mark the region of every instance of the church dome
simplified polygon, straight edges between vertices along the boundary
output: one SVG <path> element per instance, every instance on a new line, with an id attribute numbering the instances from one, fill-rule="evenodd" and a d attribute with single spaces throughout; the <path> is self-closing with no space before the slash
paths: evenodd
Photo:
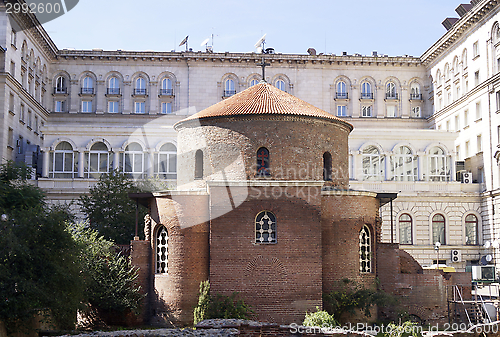
<path id="1" fill-rule="evenodd" d="M 344 124 L 352 131 L 353 127 L 351 124 L 308 103 L 273 86 L 265 82 L 264 81 L 230 97 L 199 112 L 187 118 L 176 123 L 173 127 L 176 129 L 183 124 L 193 120 L 202 120 L 212 118 L 259 115 L 282 115 L 312 117 L 328 120 L 336 121 Z"/>

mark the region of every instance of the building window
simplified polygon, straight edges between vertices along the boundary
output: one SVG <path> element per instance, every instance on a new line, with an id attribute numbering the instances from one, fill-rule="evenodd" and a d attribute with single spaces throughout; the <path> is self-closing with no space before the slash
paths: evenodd
<path id="1" fill-rule="evenodd" d="M 83 84 L 81 89 L 81 93 L 84 94 L 92 94 L 94 93 L 93 84 L 93 80 L 91 77 L 87 76 L 83 79 Z"/>
<path id="2" fill-rule="evenodd" d="M 326 181 L 331 181 L 332 179 L 332 157 L 330 153 L 329 152 L 325 152 L 323 155 L 323 180 Z"/>
<path id="3" fill-rule="evenodd" d="M 11 92 L 9 95 L 9 112 L 13 114 L 14 114 L 14 96 Z"/>
<path id="4" fill-rule="evenodd" d="M 11 61 L 10 66 L 10 74 L 13 76 L 11 77 L 15 77 L 15 62 Z"/>
<path id="5" fill-rule="evenodd" d="M 143 77 L 138 77 L 135 82 L 134 95 L 146 95 L 147 91 L 146 90 L 146 82 Z"/>
<path id="6" fill-rule="evenodd" d="M 400 244 L 412 244 L 412 219 L 410 215 L 408 214 L 402 214 L 399 219 L 399 232 Z"/>
<path id="7" fill-rule="evenodd" d="M 64 76 L 59 76 L 56 78 L 56 82 L 55 93 L 66 93 L 66 80 Z"/>
<path id="8" fill-rule="evenodd" d="M 38 133 L 39 129 L 38 131 L 38 117 L 36 114 L 34 117 L 34 132 L 37 133 Z"/>
<path id="9" fill-rule="evenodd" d="M 55 101 L 55 105 L 54 108 L 55 112 L 64 112 L 64 101 Z"/>
<path id="10" fill-rule="evenodd" d="M 369 82 L 363 82 L 361 86 L 361 98 L 364 99 L 373 99 L 373 95 L 371 85 Z"/>
<path id="11" fill-rule="evenodd" d="M 113 76 L 108 81 L 108 85 L 107 94 L 112 95 L 119 95 L 120 93 L 120 86 L 118 78 Z"/>
<path id="12" fill-rule="evenodd" d="M 11 45 L 15 47 L 16 47 L 17 37 L 16 31 L 15 30 L 11 30 Z"/>
<path id="13" fill-rule="evenodd" d="M 432 219 L 432 226 L 433 246 L 437 241 L 441 244 L 446 244 L 445 235 L 445 219 L 443 215 L 439 214 L 435 214 Z"/>
<path id="14" fill-rule="evenodd" d="M 14 147 L 14 131 L 13 129 L 9 127 L 8 130 L 8 141 L 7 145 L 13 149 Z"/>
<path id="15" fill-rule="evenodd" d="M 21 104 L 20 106 L 20 110 L 19 121 L 23 123 L 24 123 L 25 117 L 25 108 L 24 104 Z"/>
<path id="16" fill-rule="evenodd" d="M 336 98 L 339 99 L 347 99 L 348 97 L 347 89 L 346 87 L 346 83 L 343 81 L 339 81 L 337 84 Z"/>
<path id="17" fill-rule="evenodd" d="M 259 80 L 255 79 L 252 79 L 249 84 L 249 87 L 253 86 L 259 83 Z"/>
<path id="18" fill-rule="evenodd" d="M 363 150 L 362 157 L 363 176 L 363 180 L 380 181 L 384 180 L 384 171 L 385 159 L 379 152 L 378 148 L 374 146 L 368 146 Z"/>
<path id="19" fill-rule="evenodd" d="M 92 145 L 89 152 L 87 153 L 85 166 L 85 173 L 86 177 L 93 178 L 98 178 L 104 173 L 108 173 L 110 169 L 110 155 L 107 146 L 103 142 L 99 142 Z"/>
<path id="20" fill-rule="evenodd" d="M 421 100 L 422 98 L 422 96 L 420 92 L 420 85 L 416 82 L 412 82 L 410 86 L 410 99 L 415 100 Z"/>
<path id="21" fill-rule="evenodd" d="M 443 149 L 439 147 L 434 147 L 430 152 L 430 164 L 429 181 L 449 181 L 450 175 L 450 170 L 449 166 L 448 159 Z"/>
<path id="22" fill-rule="evenodd" d="M 480 55 L 479 52 L 479 45 L 477 40 L 473 45 L 473 58 L 475 58 L 479 56 Z"/>
<path id="23" fill-rule="evenodd" d="M 195 154 L 195 179 L 203 179 L 204 173 L 203 153 L 203 151 L 201 150 L 197 150 Z"/>
<path id="24" fill-rule="evenodd" d="M 236 93 L 235 88 L 235 84 L 233 79 L 226 79 L 225 83 L 224 84 L 224 90 L 223 97 L 229 97 L 235 94 Z"/>
<path id="25" fill-rule="evenodd" d="M 412 117 L 415 118 L 420 118 L 421 116 L 421 108 L 418 106 L 414 107 L 412 107 Z"/>
<path id="26" fill-rule="evenodd" d="M 460 131 L 460 120 L 459 115 L 456 115 L 455 118 L 455 131 Z"/>
<path id="27" fill-rule="evenodd" d="M 84 112 L 88 113 L 93 112 L 92 107 L 92 101 L 90 100 L 83 100 L 82 103 L 82 112 Z"/>
<path id="28" fill-rule="evenodd" d="M 386 99 L 397 99 L 398 97 L 396 90 L 396 86 L 393 82 L 389 82 L 386 86 Z"/>
<path id="29" fill-rule="evenodd" d="M 30 110 L 28 110 L 27 126 L 27 127 L 31 129 L 32 127 L 32 111 Z"/>
<path id="30" fill-rule="evenodd" d="M 127 146 L 123 154 L 121 166 L 124 173 L 130 174 L 133 178 L 142 178 L 144 170 L 144 155 L 142 147 L 137 143 L 132 143 Z"/>
<path id="31" fill-rule="evenodd" d="M 470 157 L 470 141 L 466 141 L 465 144 L 465 156 L 466 158 Z"/>
<path id="32" fill-rule="evenodd" d="M 155 158 L 155 170 L 159 177 L 163 179 L 176 179 L 177 159 L 177 150 L 174 144 L 168 143 L 162 146 L 159 151 Z"/>
<path id="33" fill-rule="evenodd" d="M 138 114 L 144 114 L 146 111 L 145 106 L 145 102 L 141 101 L 143 102 L 135 102 L 135 107 L 134 112 Z"/>
<path id="34" fill-rule="evenodd" d="M 170 78 L 164 78 L 161 83 L 161 87 L 160 92 L 161 95 L 173 95 L 172 82 Z"/>
<path id="35" fill-rule="evenodd" d="M 283 91 L 287 92 L 286 87 L 285 81 L 281 79 L 280 79 L 276 81 L 275 86 L 279 89 Z"/>
<path id="36" fill-rule="evenodd" d="M 396 106 L 392 105 L 388 105 L 386 108 L 387 112 L 387 117 L 396 117 Z"/>
<path id="37" fill-rule="evenodd" d="M 119 111 L 119 102 L 117 101 L 108 101 L 108 113 L 118 113 Z"/>
<path id="38" fill-rule="evenodd" d="M 464 112 L 464 128 L 468 127 L 469 125 L 469 112 L 470 111 L 466 110 Z"/>
<path id="39" fill-rule="evenodd" d="M 256 216 L 255 221 L 256 237 L 255 242 L 262 244 L 269 244 L 276 243 L 276 219 L 275 215 L 271 212 L 267 211 L 262 211 Z"/>
<path id="40" fill-rule="evenodd" d="M 362 117 L 372 117 L 372 106 L 370 105 L 363 105 L 362 108 Z"/>
<path id="41" fill-rule="evenodd" d="M 342 117 L 348 116 L 347 115 L 347 106 L 345 105 L 338 105 L 337 108 L 337 116 Z"/>
<path id="42" fill-rule="evenodd" d="M 482 103 L 478 102 L 476 104 L 476 121 L 482 118 L 481 104 Z"/>
<path id="43" fill-rule="evenodd" d="M 372 270 L 371 266 L 372 260 L 371 244 L 370 231 L 368 227 L 364 226 L 359 235 L 359 254 L 360 268 L 360 272 L 365 273 L 370 273 Z"/>
<path id="44" fill-rule="evenodd" d="M 161 105 L 161 113 L 164 114 L 171 114 L 172 112 L 172 103 L 162 102 Z"/>
<path id="45" fill-rule="evenodd" d="M 417 168 L 417 156 L 413 155 L 412 151 L 409 147 L 405 146 L 401 146 L 395 151 L 396 153 L 390 157 L 391 163 L 391 170 L 392 180 L 399 181 L 418 181 Z"/>
<path id="46" fill-rule="evenodd" d="M 157 233 L 156 238 L 156 273 L 159 274 L 168 273 L 168 233 L 165 227 L 161 226 Z"/>
<path id="47" fill-rule="evenodd" d="M 476 139 L 477 145 L 477 153 L 481 153 L 483 151 L 482 148 L 482 136 L 483 135 L 479 134 Z"/>
<path id="48" fill-rule="evenodd" d="M 474 76 L 475 86 L 479 85 L 480 82 L 479 71 L 476 71 L 474 74 Z"/>
<path id="49" fill-rule="evenodd" d="M 258 149 L 257 154 L 257 176 L 269 176 L 270 174 L 270 156 L 269 151 L 266 147 L 262 147 Z"/>
<path id="50" fill-rule="evenodd" d="M 466 216 L 465 221 L 465 229 L 466 235 L 465 239 L 466 241 L 466 245 L 477 245 L 478 243 L 478 219 L 474 214 L 470 214 Z"/>
<path id="51" fill-rule="evenodd" d="M 460 145 L 457 145 L 456 148 L 456 152 L 457 160 L 460 161 L 462 157 L 461 156 L 461 149 Z"/>
<path id="52" fill-rule="evenodd" d="M 77 165 L 73 148 L 70 143 L 63 141 L 58 144 L 53 152 L 50 153 L 51 156 L 50 161 L 51 163 L 49 173 L 50 178 L 74 178 L 77 172 Z"/>

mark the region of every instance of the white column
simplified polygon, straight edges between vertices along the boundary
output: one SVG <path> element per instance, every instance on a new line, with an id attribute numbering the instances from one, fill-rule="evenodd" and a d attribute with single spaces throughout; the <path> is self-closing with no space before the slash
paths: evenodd
<path id="1" fill-rule="evenodd" d="M 147 174 L 149 177 L 153 177 L 154 175 L 154 156 L 153 152 L 147 152 L 146 155 L 146 161 L 147 167 L 146 165 L 147 170 Z"/>
<path id="2" fill-rule="evenodd" d="M 451 178 L 450 176 L 450 181 L 456 181 L 455 166 L 456 156 L 454 152 L 453 152 L 449 158 L 450 172 Z"/>
<path id="3" fill-rule="evenodd" d="M 44 178 L 48 178 L 49 170 L 49 164 L 50 157 L 49 148 L 46 148 L 43 153 L 43 158 L 42 177 Z"/>
<path id="4" fill-rule="evenodd" d="M 425 152 L 417 152 L 417 165 L 418 177 L 418 181 L 423 181 L 424 179 L 424 160 Z"/>
<path id="5" fill-rule="evenodd" d="M 115 170 L 119 168 L 119 158 L 120 152 L 117 150 L 113 150 L 113 170 Z"/>
<path id="6" fill-rule="evenodd" d="M 80 150 L 78 154 L 79 155 L 78 162 L 78 173 L 77 177 L 79 178 L 83 178 L 84 176 L 84 151 L 82 151 Z"/>
<path id="7" fill-rule="evenodd" d="M 363 170 L 362 163 L 362 156 L 360 153 L 360 151 L 356 151 L 354 152 L 353 167 L 353 177 L 355 180 L 362 181 L 363 179 L 362 174 L 363 176 L 362 168 Z"/>
<path id="8" fill-rule="evenodd" d="M 387 153 L 386 155 L 385 153 L 385 179 L 386 181 L 390 179 L 391 172 L 390 171 L 391 168 L 390 163 L 391 153 Z"/>

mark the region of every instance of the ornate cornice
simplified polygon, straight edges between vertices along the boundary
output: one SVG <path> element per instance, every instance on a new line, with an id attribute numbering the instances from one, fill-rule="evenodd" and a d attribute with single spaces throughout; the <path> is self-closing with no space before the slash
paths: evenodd
<path id="1" fill-rule="evenodd" d="M 452 45 L 469 31 L 470 31 L 475 24 L 491 13 L 491 12 L 499 7 L 499 0 L 483 0 L 473 7 L 470 11 L 454 24 L 452 28 L 427 50 L 420 58 L 421 62 L 427 67 L 438 57 Z"/>

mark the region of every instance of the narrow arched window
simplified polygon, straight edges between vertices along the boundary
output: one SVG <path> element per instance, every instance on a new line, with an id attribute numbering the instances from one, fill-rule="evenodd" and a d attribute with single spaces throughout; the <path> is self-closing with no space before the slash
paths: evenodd
<path id="1" fill-rule="evenodd" d="M 118 95 L 120 94 L 120 90 L 119 81 L 117 77 L 114 76 L 110 78 L 108 82 L 108 88 L 107 93 L 111 95 Z"/>
<path id="2" fill-rule="evenodd" d="M 227 79 L 225 82 L 223 97 L 229 97 L 235 94 L 236 93 L 235 88 L 235 84 L 233 79 Z"/>
<path id="3" fill-rule="evenodd" d="M 386 99 L 395 99 L 399 98 L 397 96 L 396 87 L 394 83 L 392 82 L 388 82 L 386 86 Z"/>
<path id="4" fill-rule="evenodd" d="M 146 81 L 141 77 L 140 77 L 136 79 L 135 83 L 134 94 L 137 95 L 146 95 Z"/>
<path id="5" fill-rule="evenodd" d="M 371 84 L 368 82 L 363 82 L 361 88 L 361 98 L 364 99 L 373 99 L 373 95 L 371 87 Z"/>
<path id="6" fill-rule="evenodd" d="M 90 76 L 86 76 L 83 80 L 82 84 L 81 93 L 84 94 L 92 94 L 94 93 L 93 84 L 93 80 Z"/>
<path id="7" fill-rule="evenodd" d="M 363 180 L 368 180 L 379 181 L 384 180 L 384 174 L 385 158 L 380 153 L 377 147 L 373 146 L 368 146 L 363 150 L 362 155 Z"/>
<path id="8" fill-rule="evenodd" d="M 172 82 L 170 78 L 165 78 L 162 80 L 161 89 L 161 95 L 173 95 Z"/>
<path id="9" fill-rule="evenodd" d="M 262 211 L 256 216 L 255 221 L 256 238 L 255 241 L 256 243 L 267 244 L 276 243 L 276 219 L 275 215 L 271 212 L 267 211 Z"/>
<path id="10" fill-rule="evenodd" d="M 390 157 L 391 171 L 391 180 L 400 181 L 418 181 L 417 168 L 417 157 L 413 154 L 411 149 L 406 146 L 401 146 L 396 149 L 395 154 Z"/>
<path id="11" fill-rule="evenodd" d="M 156 273 L 161 274 L 168 273 L 168 233 L 165 227 L 161 226 L 157 233 L 156 238 Z"/>
<path id="12" fill-rule="evenodd" d="M 275 86 L 279 89 L 286 92 L 286 85 L 284 80 L 280 79 L 276 81 Z"/>
<path id="13" fill-rule="evenodd" d="M 410 98 L 414 100 L 421 100 L 422 98 L 420 91 L 420 85 L 417 83 L 419 82 L 412 82 L 410 87 L 411 89 Z"/>
<path id="14" fill-rule="evenodd" d="M 74 178 L 78 172 L 77 167 L 77 163 L 74 150 L 71 144 L 65 141 L 62 141 L 56 146 L 54 150 L 51 154 L 50 177 L 57 178 Z"/>
<path id="15" fill-rule="evenodd" d="M 110 155 L 107 146 L 102 142 L 94 143 L 87 154 L 85 166 L 85 173 L 86 177 L 99 178 L 101 174 L 109 172 L 110 166 Z"/>
<path id="16" fill-rule="evenodd" d="M 264 147 L 262 147 L 258 149 L 257 154 L 257 176 L 269 176 L 270 174 L 269 165 L 270 161 L 269 160 L 270 155 L 268 149 Z"/>
<path id="17" fill-rule="evenodd" d="M 169 143 L 162 145 L 159 151 L 155 158 L 155 170 L 158 174 L 160 178 L 167 179 L 176 179 L 177 157 L 177 150 L 175 145 Z"/>
<path id="18" fill-rule="evenodd" d="M 443 215 L 441 214 L 435 214 L 432 219 L 432 231 L 433 243 L 434 245 L 437 241 L 438 242 L 443 245 L 446 244 L 445 227 L 445 219 Z"/>
<path id="19" fill-rule="evenodd" d="M 203 179 L 204 174 L 203 169 L 203 151 L 201 150 L 197 150 L 195 154 L 195 179 Z"/>
<path id="20" fill-rule="evenodd" d="M 369 228 L 366 226 L 364 226 L 359 235 L 359 254 L 360 268 L 360 272 L 365 273 L 370 273 L 372 270 L 372 260 L 371 237 Z"/>
<path id="21" fill-rule="evenodd" d="M 56 80 L 55 94 L 56 93 L 66 93 L 66 80 L 64 76 L 58 76 Z"/>
<path id="22" fill-rule="evenodd" d="M 337 84 L 336 98 L 339 99 L 347 99 L 348 97 L 347 91 L 346 88 L 346 83 L 343 81 L 339 81 Z"/>
<path id="23" fill-rule="evenodd" d="M 254 78 L 254 79 L 251 80 L 249 84 L 249 87 L 253 86 L 259 83 L 259 80 L 258 80 Z"/>
<path id="24" fill-rule="evenodd" d="M 465 219 L 466 243 L 468 245 L 476 245 L 479 243 L 478 240 L 478 218 L 473 214 L 468 214 Z"/>
<path id="25" fill-rule="evenodd" d="M 399 230 L 400 244 L 412 244 L 412 219 L 410 215 L 408 214 L 402 214 L 399 219 Z"/>
<path id="26" fill-rule="evenodd" d="M 137 143 L 130 143 L 125 149 L 122 159 L 122 168 L 123 172 L 131 175 L 135 178 L 142 178 L 144 170 L 144 154 L 143 149 L 141 145 Z"/>
<path id="27" fill-rule="evenodd" d="M 323 155 L 323 180 L 327 181 L 331 181 L 332 179 L 332 157 L 330 153 L 329 152 L 325 152 Z"/>

